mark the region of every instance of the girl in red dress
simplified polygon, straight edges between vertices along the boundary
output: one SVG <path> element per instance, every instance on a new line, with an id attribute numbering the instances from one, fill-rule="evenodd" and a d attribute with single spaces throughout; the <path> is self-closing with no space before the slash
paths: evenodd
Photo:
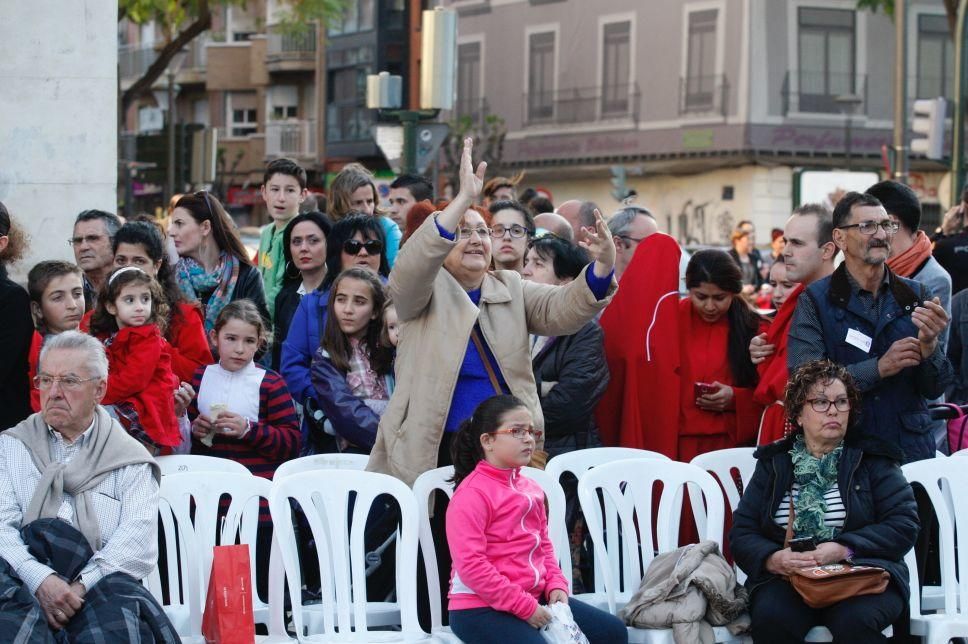
<path id="1" fill-rule="evenodd" d="M 182 442 L 175 414 L 174 393 L 179 383 L 173 373 L 170 347 L 162 335 L 168 311 L 168 306 L 157 281 L 140 268 L 129 266 L 114 271 L 103 286 L 91 320 L 91 333 L 105 344 L 109 365 L 108 386 L 102 405 L 113 405 L 117 416 L 126 430 L 145 444 L 154 453 L 167 453 Z"/>

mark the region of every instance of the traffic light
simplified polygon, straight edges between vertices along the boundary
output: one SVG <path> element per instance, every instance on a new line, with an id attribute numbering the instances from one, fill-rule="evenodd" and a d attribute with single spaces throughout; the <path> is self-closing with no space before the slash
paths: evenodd
<path id="1" fill-rule="evenodd" d="M 619 202 L 623 202 L 629 195 L 629 189 L 627 183 L 627 171 L 625 167 L 621 166 L 611 166 L 611 183 L 613 187 L 610 194 Z"/>
<path id="2" fill-rule="evenodd" d="M 916 135 L 925 135 L 921 137 L 912 137 L 910 148 L 912 152 L 923 154 L 931 159 L 941 160 L 945 158 L 944 145 L 946 102 L 944 98 L 915 100 L 913 107 L 913 116 L 911 126 L 912 132 Z"/>

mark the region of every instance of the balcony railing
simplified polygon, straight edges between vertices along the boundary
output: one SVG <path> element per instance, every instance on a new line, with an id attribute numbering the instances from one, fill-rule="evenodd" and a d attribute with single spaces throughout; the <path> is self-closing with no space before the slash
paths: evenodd
<path id="1" fill-rule="evenodd" d="M 373 120 L 372 111 L 354 101 L 353 103 L 335 103 L 327 106 L 327 125 L 326 136 L 328 142 L 355 142 L 369 140 L 372 136 L 370 130 Z"/>
<path id="2" fill-rule="evenodd" d="M 568 89 L 546 92 L 525 93 L 523 121 L 524 125 L 566 125 L 603 122 L 617 120 L 630 120 L 637 124 L 639 116 L 640 93 L 637 84 Z"/>
<path id="3" fill-rule="evenodd" d="M 838 100 L 839 97 L 857 96 L 862 100 L 852 112 L 856 114 L 865 113 L 867 104 L 867 78 L 863 74 L 797 70 L 787 72 L 782 88 L 783 108 L 784 115 L 791 112 L 841 114 L 851 112 L 852 107 Z"/>
<path id="4" fill-rule="evenodd" d="M 284 121 L 271 121 L 265 125 L 265 151 L 267 156 L 316 157 L 316 120 L 288 120 Z"/>
<path id="5" fill-rule="evenodd" d="M 706 76 L 688 76 L 680 79 L 679 100 L 679 114 L 714 114 L 727 116 L 729 84 L 725 75 L 708 75 Z"/>
<path id="6" fill-rule="evenodd" d="M 147 45 L 139 44 L 137 45 L 123 45 L 119 46 L 118 54 L 119 64 L 119 75 L 122 80 L 134 80 L 140 78 L 146 72 L 148 68 L 157 57 L 157 52 L 154 45 Z"/>
<path id="7" fill-rule="evenodd" d="M 304 30 L 297 32 L 282 31 L 277 27 L 269 27 L 267 50 L 267 56 L 270 62 L 274 61 L 297 60 L 312 60 L 315 55 L 317 45 L 316 24 L 308 24 Z"/>

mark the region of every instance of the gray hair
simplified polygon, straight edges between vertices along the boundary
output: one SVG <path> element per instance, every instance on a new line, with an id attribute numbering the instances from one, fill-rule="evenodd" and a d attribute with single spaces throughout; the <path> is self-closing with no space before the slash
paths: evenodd
<path id="1" fill-rule="evenodd" d="M 108 237 L 113 241 L 122 224 L 120 218 L 115 214 L 101 210 L 93 209 L 85 210 L 78 214 L 75 220 L 75 224 L 86 221 L 101 220 L 104 224 Z"/>
<path id="2" fill-rule="evenodd" d="M 639 206 L 628 206 L 616 212 L 608 221 L 608 227 L 612 236 L 619 236 L 626 232 L 637 216 L 644 215 L 654 219 L 654 217 L 650 211 Z"/>
<path id="3" fill-rule="evenodd" d="M 44 344 L 40 354 L 40 364 L 43 364 L 45 358 L 51 350 L 80 350 L 86 352 L 88 357 L 84 363 L 92 377 L 104 379 L 108 377 L 108 360 L 103 345 L 97 340 L 91 336 L 78 331 L 66 331 L 59 334 L 50 336 Z"/>

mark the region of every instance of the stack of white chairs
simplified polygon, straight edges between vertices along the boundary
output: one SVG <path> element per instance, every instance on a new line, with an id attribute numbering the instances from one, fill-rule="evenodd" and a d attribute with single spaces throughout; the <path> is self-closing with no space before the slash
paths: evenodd
<path id="1" fill-rule="evenodd" d="M 911 592 L 910 605 L 911 634 L 922 637 L 926 644 L 947 643 L 950 639 L 968 637 L 968 606 L 961 605 L 960 598 L 968 595 L 968 549 L 962 544 L 956 548 L 959 538 L 968 532 L 968 474 L 961 457 L 931 459 L 905 464 L 902 469 L 909 482 L 923 486 L 930 500 L 938 520 L 941 573 L 941 587 L 923 589 L 926 597 L 931 596 L 930 607 L 918 592 L 919 576 L 913 548 L 904 559 L 909 571 Z M 923 609 L 938 610 L 931 614 L 922 614 Z"/>

